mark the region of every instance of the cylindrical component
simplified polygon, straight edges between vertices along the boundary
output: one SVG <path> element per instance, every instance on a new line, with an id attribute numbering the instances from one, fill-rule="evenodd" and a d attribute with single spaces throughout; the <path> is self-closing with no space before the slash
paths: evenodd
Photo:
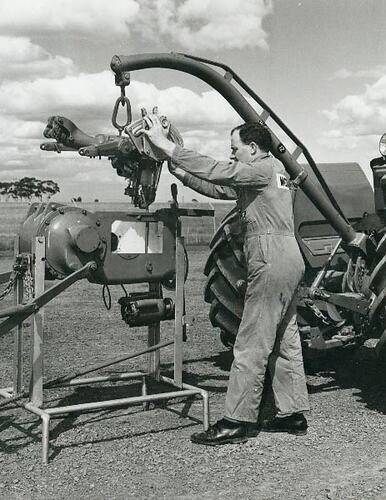
<path id="1" fill-rule="evenodd" d="M 85 253 L 89 253 L 93 252 L 97 249 L 100 244 L 100 237 L 95 227 L 90 226 L 92 225 L 80 224 L 70 226 L 68 230 L 73 240 L 73 242 L 78 249 Z"/>
<path id="2" fill-rule="evenodd" d="M 214 70 L 208 65 L 179 54 L 157 53 L 153 54 L 140 54 L 129 56 L 116 55 L 112 58 L 111 67 L 115 73 L 117 81 L 123 72 L 133 71 L 148 68 L 168 68 L 188 73 L 203 80 L 210 85 L 222 95 L 238 113 L 244 121 L 259 121 L 261 118 L 239 91 L 225 78 L 218 72 Z M 304 181 L 301 186 L 303 191 L 335 229 L 345 243 L 353 243 L 357 238 L 357 234 L 353 228 L 339 213 L 333 206 L 327 197 L 308 177 Z M 271 131 L 272 139 L 272 153 L 282 162 L 292 178 L 296 177 L 301 173 L 302 168 L 286 149 L 276 135 Z"/>
<path id="3" fill-rule="evenodd" d="M 118 302 L 121 306 L 122 319 L 131 326 L 145 326 L 165 320 L 169 320 L 174 318 L 175 309 L 173 300 L 170 298 L 143 298 L 138 300 L 134 300 L 130 297 L 122 297 Z"/>
<path id="4" fill-rule="evenodd" d="M 31 253 L 35 237 L 44 236 L 46 241 L 46 279 L 62 278 L 81 268 L 85 263 L 91 260 L 100 263 L 104 260 L 106 252 L 106 234 L 104 234 L 96 215 L 81 208 L 70 206 L 65 206 L 53 203 L 33 207 L 22 225 L 19 233 L 20 239 L 20 252 Z"/>

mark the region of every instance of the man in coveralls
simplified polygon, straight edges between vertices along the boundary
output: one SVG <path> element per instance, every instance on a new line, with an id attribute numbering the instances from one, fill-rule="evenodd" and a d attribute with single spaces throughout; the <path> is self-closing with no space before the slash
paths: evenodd
<path id="1" fill-rule="evenodd" d="M 155 146 L 162 150 L 170 159 L 170 171 L 186 185 L 200 193 L 213 198 L 237 200 L 244 233 L 244 250 L 247 266 L 247 286 L 243 313 L 234 348 L 234 359 L 231 370 L 225 404 L 224 418 L 212 425 L 207 431 L 193 434 L 190 439 L 195 443 L 214 446 L 229 443 L 243 442 L 258 433 L 257 421 L 267 367 L 270 373 L 275 402 L 278 412 L 275 418 L 262 424 L 262 431 L 306 434 L 307 424 L 303 412 L 309 410 L 309 405 L 296 312 L 295 293 L 304 273 L 304 264 L 294 233 L 292 199 L 285 170 L 281 162 L 269 154 L 271 146 L 271 134 L 263 123 L 246 123 L 231 130 L 231 152 L 230 161 L 218 161 L 181 147 L 169 141 L 156 113 L 143 118 L 147 125 L 141 130 Z"/>

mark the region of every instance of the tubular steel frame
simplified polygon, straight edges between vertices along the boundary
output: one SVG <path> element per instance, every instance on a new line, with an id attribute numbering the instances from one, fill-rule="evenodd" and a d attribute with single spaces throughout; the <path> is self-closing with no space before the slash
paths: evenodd
<path id="1" fill-rule="evenodd" d="M 85 377 L 76 376 L 73 378 L 63 377 L 64 381 L 44 384 L 43 344 L 44 312 L 43 307 L 34 312 L 31 326 L 32 334 L 31 372 L 27 402 L 20 402 L 18 396 L 23 397 L 23 323 L 18 324 L 14 330 L 15 346 L 14 353 L 13 386 L 0 389 L 0 397 L 17 401 L 17 405 L 22 407 L 40 417 L 42 422 L 42 464 L 48 464 L 49 456 L 50 422 L 52 416 L 67 414 L 75 412 L 85 412 L 97 409 L 127 406 L 142 403 L 146 410 L 150 402 L 185 397 L 200 396 L 202 401 L 204 431 L 209 428 L 209 397 L 207 391 L 183 382 L 183 339 L 185 319 L 184 314 L 184 271 L 185 265 L 183 237 L 177 231 L 176 242 L 176 281 L 175 304 L 174 337 L 172 341 L 160 343 L 160 322 L 148 326 L 147 349 L 128 356 L 124 359 L 134 358 L 146 353 L 148 357 L 148 371 L 139 371 L 127 372 L 116 375 Z M 141 396 L 124 398 L 48 408 L 44 408 L 44 388 L 54 388 L 135 379 L 142 379 Z M 34 287 L 36 296 L 44 292 L 45 262 L 45 239 L 39 236 L 35 241 L 33 252 Z M 160 348 L 174 344 L 174 369 L 173 378 L 161 375 Z M 147 382 L 150 378 L 157 382 L 163 382 L 177 389 L 170 392 L 147 394 Z M 23 297 L 23 278 L 18 278 L 14 290 L 14 305 L 19 306 Z M 150 291 L 160 291 L 162 286 L 158 283 L 149 283 Z M 18 242 L 15 243 L 15 256 L 18 251 Z M 110 365 L 119 362 L 115 359 Z"/>

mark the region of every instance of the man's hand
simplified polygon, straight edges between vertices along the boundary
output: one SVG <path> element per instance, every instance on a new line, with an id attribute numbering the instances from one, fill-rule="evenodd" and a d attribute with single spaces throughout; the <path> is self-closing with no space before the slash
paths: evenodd
<path id="1" fill-rule="evenodd" d="M 170 125 L 165 118 L 161 121 L 156 108 L 154 108 L 152 114 L 146 114 L 143 118 L 143 125 L 133 130 L 134 135 L 137 136 L 141 134 L 145 134 L 149 141 L 155 146 L 161 150 L 164 154 L 170 158 L 173 154 L 176 145 L 167 138 L 169 134 Z"/>

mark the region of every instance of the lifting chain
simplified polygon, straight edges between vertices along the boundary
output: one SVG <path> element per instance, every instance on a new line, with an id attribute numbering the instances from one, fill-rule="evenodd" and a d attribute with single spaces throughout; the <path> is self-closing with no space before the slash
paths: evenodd
<path id="1" fill-rule="evenodd" d="M 11 293 L 14 288 L 17 278 L 16 274 L 14 273 L 12 273 L 10 278 L 8 282 L 3 291 L 0 292 L 0 301 L 4 299 L 5 299 L 6 296 Z"/>
<path id="2" fill-rule="evenodd" d="M 17 280 L 22 278 L 26 290 L 30 291 L 32 286 L 32 294 L 33 292 L 33 280 L 31 272 L 31 256 L 29 255 L 21 254 L 16 257 L 12 272 L 9 280 L 3 291 L 0 292 L 0 300 L 3 300 L 8 295 L 12 292 L 16 284 Z M 26 281 L 29 277 L 27 288 L 26 285 Z"/>
<path id="3" fill-rule="evenodd" d="M 27 268 L 24 274 L 23 279 L 23 285 L 25 292 L 25 300 L 27 303 L 34 298 L 35 295 L 34 290 L 34 281 L 33 276 L 31 271 L 32 267 L 32 262 L 31 255 L 27 255 Z"/>
<path id="4" fill-rule="evenodd" d="M 307 307 L 312 311 L 315 316 L 319 319 L 326 325 L 330 326 L 336 324 L 330 320 L 315 304 L 311 299 L 304 299 L 304 302 Z"/>
<path id="5" fill-rule="evenodd" d="M 114 105 L 112 116 L 112 125 L 117 129 L 120 137 L 122 135 L 122 131 L 130 124 L 132 120 L 132 116 L 131 105 L 129 98 L 125 94 L 125 85 L 123 84 L 120 86 L 121 90 L 121 96 L 117 98 L 117 99 Z M 123 108 L 126 107 L 126 122 L 123 124 L 119 124 L 117 120 L 120 104 Z"/>

